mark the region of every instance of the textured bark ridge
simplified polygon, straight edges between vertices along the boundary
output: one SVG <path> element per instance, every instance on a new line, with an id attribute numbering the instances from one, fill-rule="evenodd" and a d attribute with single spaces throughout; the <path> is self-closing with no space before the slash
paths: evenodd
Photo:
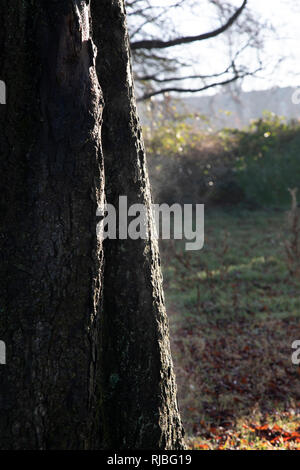
<path id="1" fill-rule="evenodd" d="M 93 38 L 98 47 L 97 72 L 95 66 L 96 50 L 91 37 L 89 0 L 35 1 L 0 0 L 0 77 L 7 85 L 7 104 L 0 107 L 0 170 L 1 180 L 0 203 L 0 340 L 5 341 L 7 350 L 7 365 L 0 367 L 0 449 L 67 449 L 126 448 L 181 449 L 183 432 L 177 407 L 175 380 L 171 361 L 167 320 L 164 305 L 158 248 L 154 240 L 107 240 L 104 248 L 96 236 L 96 208 L 103 199 L 104 187 L 102 148 L 105 159 L 107 201 L 117 205 L 119 195 L 127 195 L 129 204 L 138 202 L 150 206 L 151 199 L 143 143 L 135 106 L 124 7 L 120 0 L 93 0 Z M 104 126 L 101 146 L 102 97 L 97 75 L 105 98 Z"/>
<path id="2" fill-rule="evenodd" d="M 97 364 L 99 356 L 99 307 L 101 295 L 102 250 L 96 237 L 96 208 L 103 191 L 103 177 L 100 138 L 102 99 L 94 65 L 96 53 L 90 34 L 89 2 L 82 0 L 62 1 L 30 1 L 1 0 L 0 63 L 1 79 L 6 82 L 8 92 L 7 105 L 0 107 L 1 208 L 0 339 L 5 341 L 7 349 L 7 366 L 0 366 L 0 449 L 81 449 L 99 447 L 99 417 L 96 406 L 99 385 Z"/>
<path id="3" fill-rule="evenodd" d="M 151 240 L 105 240 L 104 245 L 105 260 L 104 283 L 104 311 L 102 320 L 101 379 L 101 404 L 104 439 L 104 447 L 121 448 L 183 449 L 183 431 L 177 406 L 175 381 L 170 351 L 168 324 L 164 304 L 159 256 L 156 241 Z M 92 2 L 94 39 L 100 53 L 97 58 L 97 70 L 103 92 L 105 103 L 102 139 L 105 165 L 107 202 L 117 207 L 119 195 L 128 196 L 128 204 L 141 203 L 149 207 L 151 198 L 144 148 L 136 108 L 133 87 L 129 45 L 125 20 L 124 4 L 122 0 L 102 0 Z"/>

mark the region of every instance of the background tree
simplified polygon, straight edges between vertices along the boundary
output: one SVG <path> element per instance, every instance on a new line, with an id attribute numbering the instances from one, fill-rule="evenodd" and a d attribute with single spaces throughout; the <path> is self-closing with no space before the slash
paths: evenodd
<path id="1" fill-rule="evenodd" d="M 96 449 L 114 446 L 118 448 L 182 448 L 182 428 L 176 402 L 176 390 L 170 355 L 167 320 L 164 306 L 157 246 L 151 238 L 147 241 L 109 241 L 103 246 L 96 236 L 96 209 L 106 192 L 108 202 L 115 203 L 119 194 L 128 195 L 129 201 L 150 204 L 150 193 L 143 145 L 135 107 L 123 0 L 94 1 L 91 17 L 89 2 L 82 0 L 37 2 L 21 2 L 2 0 L 0 8 L 3 27 L 0 33 L 0 53 L 1 77 L 8 86 L 7 105 L 0 107 L 1 189 L 1 298 L 0 337 L 7 345 L 7 365 L 0 368 L 0 449 Z M 98 50 L 98 62 L 91 32 L 93 22 Z M 106 104 L 103 120 L 103 146 L 101 140 L 103 94 Z M 107 174 L 104 188 L 104 165 Z"/>
<path id="2" fill-rule="evenodd" d="M 262 69 L 262 57 L 265 32 L 270 32 L 270 25 L 260 19 L 249 9 L 247 0 L 242 1 L 240 7 L 233 6 L 231 2 L 225 2 L 217 0 L 202 0 L 201 2 L 192 0 L 170 0 L 163 6 L 154 0 L 129 0 L 127 4 L 129 21 L 129 28 L 136 80 L 138 81 L 139 100 L 144 100 L 165 93 L 173 92 L 182 93 L 202 91 L 222 85 L 228 85 L 256 73 Z M 209 12 L 212 17 L 206 22 L 211 24 L 211 29 L 191 35 L 186 35 L 181 31 L 183 20 L 186 16 L 188 11 L 192 17 L 199 17 L 199 23 L 203 16 Z M 222 62 L 211 65 L 207 63 L 207 56 L 201 56 L 202 44 L 212 40 L 216 48 L 222 49 L 227 57 L 227 65 L 223 66 Z M 195 53 L 196 44 L 201 55 Z"/>

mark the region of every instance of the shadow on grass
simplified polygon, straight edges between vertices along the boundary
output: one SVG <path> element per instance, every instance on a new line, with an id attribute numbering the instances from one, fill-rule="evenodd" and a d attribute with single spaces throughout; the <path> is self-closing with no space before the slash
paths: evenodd
<path id="1" fill-rule="evenodd" d="M 183 253 L 181 244 L 163 247 L 164 272 L 171 329 L 172 347 L 179 392 L 179 402 L 184 423 L 191 447 L 202 449 L 268 449 L 280 448 L 298 449 L 300 442 L 300 379 L 299 368 L 291 362 L 293 340 L 300 339 L 299 323 L 300 311 L 299 281 L 288 277 L 282 239 L 285 214 L 259 212 L 239 218 L 234 215 L 220 213 L 206 219 L 208 237 L 203 252 Z M 223 236 L 229 229 L 230 235 Z"/>

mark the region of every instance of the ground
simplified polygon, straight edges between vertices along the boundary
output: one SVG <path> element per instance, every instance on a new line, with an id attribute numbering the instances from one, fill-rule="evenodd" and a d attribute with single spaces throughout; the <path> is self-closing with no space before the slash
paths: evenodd
<path id="1" fill-rule="evenodd" d="M 286 210 L 280 209 L 254 211 L 237 209 L 210 209 L 205 215 L 205 245 L 202 251 L 184 252 L 183 242 L 162 242 L 162 253 L 167 304 L 169 312 L 173 353 L 179 391 L 179 402 L 190 449 L 300 449 L 300 368 L 291 362 L 293 340 L 300 340 L 300 312 L 299 279 L 289 274 L 289 264 L 286 254 L 285 243 L 293 234 L 289 233 Z"/>

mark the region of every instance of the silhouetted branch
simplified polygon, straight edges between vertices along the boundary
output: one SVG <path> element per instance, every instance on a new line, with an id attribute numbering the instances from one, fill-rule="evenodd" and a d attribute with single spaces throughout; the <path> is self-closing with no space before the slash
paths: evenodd
<path id="1" fill-rule="evenodd" d="M 200 41 L 215 37 L 221 34 L 231 27 L 232 25 L 237 19 L 245 8 L 247 4 L 247 0 L 244 0 L 241 6 L 231 17 L 224 25 L 210 32 L 194 36 L 180 37 L 172 40 L 166 41 L 155 39 L 147 39 L 131 43 L 131 50 L 146 49 L 160 49 L 172 47 L 178 45 L 186 44 L 191 43 L 196 41 Z"/>
<path id="2" fill-rule="evenodd" d="M 237 73 L 236 75 L 230 78 L 218 82 L 214 82 L 197 88 L 186 88 L 168 87 L 157 90 L 155 90 L 145 93 L 144 95 L 137 99 L 137 101 L 144 101 L 158 95 L 171 92 L 184 93 L 192 93 L 201 92 L 209 89 L 214 87 L 231 84 L 237 80 L 244 78 L 247 76 L 255 75 L 259 71 L 262 69 L 261 67 L 252 72 Z"/>

